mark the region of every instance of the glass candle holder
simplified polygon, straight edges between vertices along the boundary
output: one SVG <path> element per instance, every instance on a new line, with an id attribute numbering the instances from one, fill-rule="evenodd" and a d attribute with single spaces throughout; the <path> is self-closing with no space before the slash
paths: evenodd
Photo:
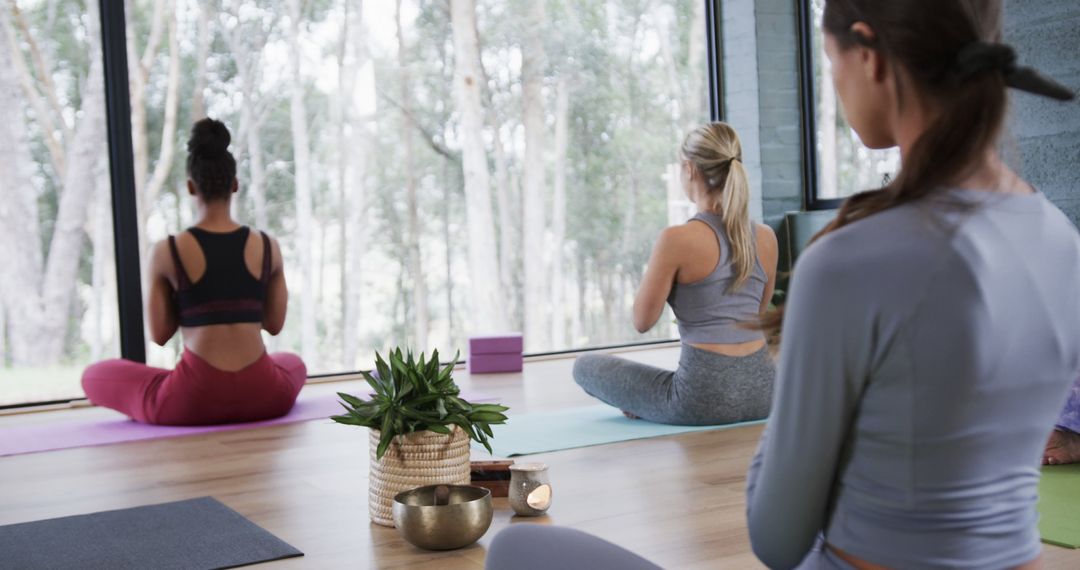
<path id="1" fill-rule="evenodd" d="M 516 514 L 524 516 L 537 516 L 542 515 L 549 509 L 552 498 L 552 494 L 547 465 L 542 463 L 523 463 L 510 465 L 511 479 L 508 496 L 510 504 Z"/>

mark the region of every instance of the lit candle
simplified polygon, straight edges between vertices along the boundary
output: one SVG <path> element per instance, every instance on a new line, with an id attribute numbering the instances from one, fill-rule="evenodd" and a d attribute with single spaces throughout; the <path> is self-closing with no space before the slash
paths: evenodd
<path id="1" fill-rule="evenodd" d="M 526 502 L 531 507 L 538 510 L 546 510 L 550 506 L 551 494 L 551 486 L 544 483 L 528 494 Z"/>

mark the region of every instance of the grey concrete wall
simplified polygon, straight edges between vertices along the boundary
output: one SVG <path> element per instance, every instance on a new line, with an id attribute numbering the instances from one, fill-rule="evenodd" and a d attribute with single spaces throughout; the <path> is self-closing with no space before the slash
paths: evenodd
<path id="1" fill-rule="evenodd" d="M 1010 133 L 1005 142 L 1007 151 L 1012 147 L 1020 155 L 1009 158 L 1028 181 L 1044 193 L 1062 209 L 1074 223 L 1080 225 L 1080 101 L 1062 103 L 1013 90 Z M 1074 90 L 1080 90 L 1080 0 L 1006 0 L 1005 40 L 1016 48 L 1021 64 L 1031 66 Z"/>
<path id="2" fill-rule="evenodd" d="M 801 158 L 798 71 L 796 0 L 725 0 L 722 4 L 725 88 L 725 117 L 741 135 L 744 149 L 744 161 L 751 175 L 755 217 L 776 225 L 786 211 L 799 210 L 802 206 Z"/>

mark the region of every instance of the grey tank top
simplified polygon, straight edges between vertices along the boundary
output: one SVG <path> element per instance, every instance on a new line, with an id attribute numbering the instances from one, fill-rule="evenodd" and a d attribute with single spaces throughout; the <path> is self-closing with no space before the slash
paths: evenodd
<path id="1" fill-rule="evenodd" d="M 767 281 L 767 275 L 756 255 L 756 246 L 754 268 L 747 280 L 735 291 L 728 290 L 735 277 L 734 267 L 731 261 L 731 246 L 719 215 L 701 211 L 691 219 L 705 223 L 714 231 L 720 247 L 720 257 L 716 267 L 706 278 L 687 284 L 675 283 L 667 300 L 675 315 L 682 342 L 693 344 L 732 344 L 755 341 L 764 338 L 762 331 L 743 328 L 739 325 L 757 318 Z M 756 234 L 751 230 L 752 240 Z"/>

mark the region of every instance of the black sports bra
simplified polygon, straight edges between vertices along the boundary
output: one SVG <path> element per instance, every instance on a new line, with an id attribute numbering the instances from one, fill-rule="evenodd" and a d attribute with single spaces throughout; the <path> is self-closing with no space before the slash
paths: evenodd
<path id="1" fill-rule="evenodd" d="M 192 284 L 179 257 L 174 236 L 169 235 L 169 244 L 177 275 L 178 287 L 174 294 L 174 299 L 178 309 L 180 326 L 193 327 L 220 324 L 262 322 L 267 288 L 269 281 L 271 265 L 271 248 L 268 236 L 261 231 L 264 251 L 260 278 L 253 277 L 247 268 L 244 253 L 250 230 L 245 226 L 231 232 L 223 233 L 211 232 L 194 227 L 187 229 L 197 241 L 206 261 L 206 270 L 198 281 Z"/>

